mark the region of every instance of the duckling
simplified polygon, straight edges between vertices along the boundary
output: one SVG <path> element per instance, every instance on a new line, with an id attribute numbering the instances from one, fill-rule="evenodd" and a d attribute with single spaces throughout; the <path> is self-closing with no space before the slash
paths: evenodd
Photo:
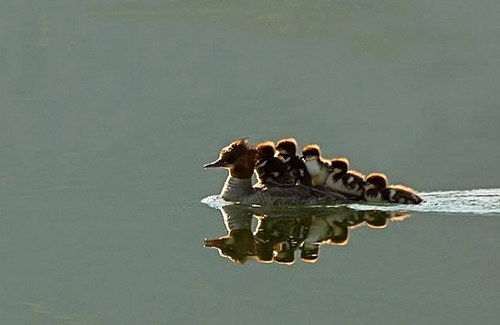
<path id="1" fill-rule="evenodd" d="M 422 202 L 423 198 L 413 189 L 409 187 L 403 185 L 397 184 L 399 185 L 389 185 L 384 193 L 385 193 L 388 201 L 397 203 L 406 204 L 418 204 Z"/>
<path id="2" fill-rule="evenodd" d="M 259 159 L 256 164 L 257 176 L 260 184 L 265 186 L 276 185 L 295 185 L 289 174 L 285 165 L 281 159 L 274 157 L 275 153 L 275 148 L 274 143 L 270 141 L 266 141 L 257 145 L 256 150 L 257 150 Z"/>
<path id="3" fill-rule="evenodd" d="M 387 177 L 381 173 L 371 173 L 366 177 L 364 197 L 367 201 L 378 202 L 388 202 L 406 204 L 418 204 L 424 200 L 418 195 L 416 191 L 408 187 L 401 185 L 388 185 Z"/>
<path id="4" fill-rule="evenodd" d="M 301 253 L 301 257 L 302 261 L 310 263 L 314 263 L 318 260 L 320 247 L 324 243 L 328 242 L 330 235 L 331 231 L 331 227 L 328 223 L 324 217 L 318 216 L 313 216 L 310 220 L 308 227 L 307 233 L 300 247 Z"/>
<path id="5" fill-rule="evenodd" d="M 325 181 L 330 172 L 330 162 L 322 158 L 320 148 L 317 144 L 310 144 L 303 148 L 302 152 L 305 166 L 311 178 L 311 185 L 316 187 L 325 185 Z"/>
<path id="6" fill-rule="evenodd" d="M 292 218 L 275 212 L 272 217 L 268 218 L 267 214 L 253 215 L 259 220 L 254 235 L 256 240 L 257 252 L 257 261 L 267 263 L 274 261 L 280 264 L 294 264 L 294 252 L 297 247 L 296 235 L 299 229 L 299 220 L 296 218 Z"/>
<path id="7" fill-rule="evenodd" d="M 360 173 L 354 170 L 349 170 L 349 162 L 347 158 L 337 158 L 331 160 L 330 168 L 331 172 L 326 179 L 325 183 L 325 187 L 345 193 L 357 196 L 363 196 L 365 176 Z"/>
<path id="8" fill-rule="evenodd" d="M 373 202 L 383 202 L 384 200 L 382 196 L 382 190 L 386 188 L 388 184 L 387 178 L 384 174 L 380 173 L 372 173 L 367 176 L 365 183 L 364 197 L 366 201 Z"/>
<path id="9" fill-rule="evenodd" d="M 290 176 L 293 180 L 295 184 L 299 183 L 300 184 L 311 186 L 311 178 L 308 172 L 304 163 L 296 154 L 298 145 L 297 146 L 297 141 L 293 138 L 287 138 L 278 141 L 276 147 L 278 153 L 278 157 L 282 160 L 285 165 Z"/>

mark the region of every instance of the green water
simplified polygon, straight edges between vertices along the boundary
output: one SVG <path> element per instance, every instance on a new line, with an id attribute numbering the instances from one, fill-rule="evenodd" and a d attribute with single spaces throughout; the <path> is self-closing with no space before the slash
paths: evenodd
<path id="1" fill-rule="evenodd" d="M 495 214 L 415 212 L 407 220 L 379 229 L 360 227 L 351 231 L 348 246 L 323 248 L 315 265 L 298 261 L 291 266 L 255 263 L 236 264 L 203 246 L 204 238 L 216 238 L 227 234 L 220 212 L 199 202 L 203 197 L 218 193 L 226 175 L 224 171 L 204 171 L 200 166 L 215 159 L 219 149 L 235 138 L 247 136 L 252 143 L 294 135 L 301 145 L 318 141 L 326 156 L 348 156 L 353 167 L 363 172 L 385 171 L 391 180 L 425 191 L 500 188 L 499 164 L 500 78 L 500 3 L 491 0 L 474 3 L 465 1 L 255 1 L 244 4 L 239 1 L 31 1 L 2 1 L 0 8 L 0 324 L 273 324 L 334 323 L 357 324 L 498 324 L 500 297 L 500 218 Z"/>

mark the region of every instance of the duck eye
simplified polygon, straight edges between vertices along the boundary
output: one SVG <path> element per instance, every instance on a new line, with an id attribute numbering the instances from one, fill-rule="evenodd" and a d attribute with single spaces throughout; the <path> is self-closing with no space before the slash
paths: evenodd
<path id="1" fill-rule="evenodd" d="M 225 153 L 220 156 L 221 159 L 228 163 L 232 163 L 234 160 L 234 155 L 232 155 L 232 154 L 228 152 L 229 153 Z"/>

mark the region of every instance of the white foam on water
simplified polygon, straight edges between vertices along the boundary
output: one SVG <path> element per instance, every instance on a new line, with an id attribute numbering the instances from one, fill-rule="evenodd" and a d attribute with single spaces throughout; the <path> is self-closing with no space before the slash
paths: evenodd
<path id="1" fill-rule="evenodd" d="M 376 205 L 367 203 L 363 204 L 349 204 L 348 207 L 359 210 L 405 211 L 426 212 L 458 213 L 479 214 L 500 214 L 500 189 L 475 189 L 471 190 L 423 192 L 419 194 L 425 199 L 421 204 L 415 205 L 396 205 L 392 204 Z"/>
<path id="2" fill-rule="evenodd" d="M 344 205 L 347 207 L 356 210 L 366 211 L 368 210 L 391 211 L 425 212 L 440 213 L 455 213 L 478 214 L 484 215 L 489 214 L 500 215 L 500 188 L 493 189 L 480 189 L 447 191 L 423 192 L 420 193 L 424 200 L 421 204 L 415 205 L 393 204 L 354 203 Z M 211 207 L 219 209 L 223 206 L 234 203 L 223 200 L 219 195 L 213 195 L 205 198 L 200 201 Z"/>
<path id="3" fill-rule="evenodd" d="M 232 204 L 234 204 L 234 202 L 225 201 L 220 195 L 213 195 L 206 197 L 201 200 L 201 203 L 207 204 L 208 206 L 212 208 L 219 209 L 224 206 Z"/>

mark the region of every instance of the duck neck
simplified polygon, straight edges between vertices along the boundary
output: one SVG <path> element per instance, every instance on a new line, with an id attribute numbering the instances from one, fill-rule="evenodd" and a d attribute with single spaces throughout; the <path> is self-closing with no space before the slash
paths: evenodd
<path id="1" fill-rule="evenodd" d="M 243 201 L 246 197 L 254 192 L 254 187 L 253 189 L 251 178 L 237 178 L 233 176 L 229 175 L 225 183 L 221 192 L 221 195 L 224 200 L 231 201 Z"/>
<path id="2" fill-rule="evenodd" d="M 224 218 L 224 222 L 229 234 L 230 233 L 234 233 L 236 231 L 250 231 L 251 233 L 252 217 L 253 216 L 250 212 L 247 207 L 243 207 L 239 205 L 226 205 L 221 208 L 221 211 Z"/>

